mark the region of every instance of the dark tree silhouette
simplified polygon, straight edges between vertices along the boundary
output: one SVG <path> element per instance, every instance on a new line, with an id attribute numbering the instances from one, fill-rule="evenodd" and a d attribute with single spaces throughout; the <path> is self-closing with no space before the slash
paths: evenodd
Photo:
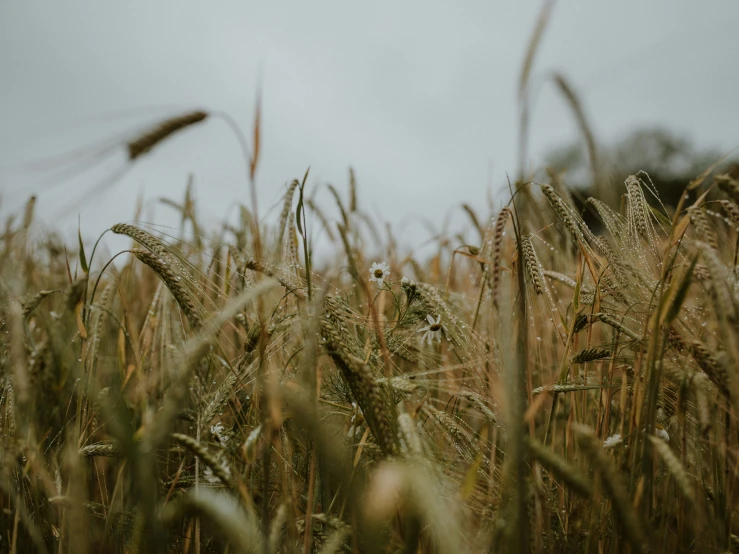
<path id="1" fill-rule="evenodd" d="M 598 183 L 593 183 L 592 170 L 585 146 L 579 142 L 552 151 L 546 158 L 546 166 L 562 176 L 563 181 L 575 192 L 575 198 L 594 196 L 618 209 L 624 181 L 628 176 L 642 171 L 647 173 L 661 200 L 668 207 L 675 206 L 688 183 L 714 164 L 719 163 L 718 172 L 733 172 L 739 176 L 739 163 L 722 160 L 726 154 L 712 149 L 699 150 L 689 140 L 664 129 L 657 128 L 636 130 L 609 148 L 599 152 Z"/>

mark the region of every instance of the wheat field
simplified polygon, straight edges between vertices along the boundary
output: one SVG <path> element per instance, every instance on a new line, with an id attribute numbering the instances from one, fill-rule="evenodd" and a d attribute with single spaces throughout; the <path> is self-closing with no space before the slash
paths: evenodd
<path id="1" fill-rule="evenodd" d="M 0 247 L 0 552 L 334 553 L 738 552 L 739 386 L 739 179 L 718 163 L 688 182 L 677 206 L 663 205 L 647 173 L 631 175 L 608 195 L 618 201 L 590 198 L 580 210 L 557 172 L 541 182 L 526 176 L 528 77 L 550 5 L 546 4 L 524 61 L 519 89 L 521 103 L 520 170 L 507 198 L 488 214 L 467 204 L 468 233 L 430 238 L 434 253 L 421 257 L 405 250 L 358 201 L 358 182 L 352 172 L 345 191 L 329 186 L 334 206 L 316 203 L 307 173 L 286 185 L 278 217 L 263 217 L 257 208 L 260 120 L 258 110 L 247 154 L 251 201 L 240 205 L 240 220 L 211 229 L 201 223 L 191 187 L 182 201 L 168 201 L 181 215 L 180 230 L 132 221 L 115 221 L 96 242 L 35 232 L 34 197 L 23 212 L 5 220 Z M 209 112 L 197 111 L 167 119 L 121 145 L 132 165 L 172 136 L 209 118 Z M 601 182 L 595 140 L 573 89 L 560 74 L 553 79 L 574 112 L 589 151 L 594 185 Z M 123 236 L 130 246 L 110 256 L 99 246 L 104 236 Z M 325 236 L 329 254 L 316 255 L 316 234 Z"/>
<path id="2" fill-rule="evenodd" d="M 622 186 L 620 211 L 592 198 L 587 204 L 603 224 L 595 234 L 585 223 L 556 174 L 548 183 L 519 180 L 509 203 L 487 215 L 465 205 L 474 241 L 442 236 L 428 260 L 402 255 L 392 237 L 383 242 L 375 222 L 359 207 L 353 173 L 347 191 L 331 189 L 340 218 L 333 222 L 306 193 L 307 175 L 287 186 L 279 218 L 259 220 L 257 210 L 242 206 L 240 224 L 204 231 L 190 189 L 181 204 L 182 233 L 164 232 L 140 222 L 117 223 L 105 231 L 129 238 L 131 247 L 106 260 L 89 243 L 67 244 L 57 235 L 34 236 L 34 199 L 20 218 L 7 221 L 1 249 L 0 418 L 0 547 L 7 552 L 720 552 L 739 549 L 736 512 L 739 303 L 739 180 L 710 169 L 689 183 L 678 207 L 661 206 L 647 174 L 630 176 Z M 128 145 L 132 162 L 179 129 L 205 119 L 205 112 L 168 120 Z M 320 227 L 334 246 L 332 257 L 317 260 L 311 238 Z"/>

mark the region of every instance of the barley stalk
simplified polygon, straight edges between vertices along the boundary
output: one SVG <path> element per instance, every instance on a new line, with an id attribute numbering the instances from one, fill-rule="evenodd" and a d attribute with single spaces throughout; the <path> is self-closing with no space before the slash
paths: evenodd
<path id="1" fill-rule="evenodd" d="M 592 483 L 583 472 L 573 466 L 563 458 L 552 451 L 535 439 L 528 437 L 527 444 L 533 457 L 546 468 L 554 474 L 554 476 L 562 480 L 577 493 L 586 498 L 590 498 L 593 491 Z"/>
<path id="2" fill-rule="evenodd" d="M 546 386 L 538 387 L 532 390 L 532 395 L 536 395 L 544 393 L 560 393 L 575 392 L 589 390 L 595 390 L 609 388 L 619 388 L 621 385 L 595 384 L 555 384 Z"/>
<path id="3" fill-rule="evenodd" d="M 139 137 L 127 143 L 128 154 L 129 160 L 133 161 L 150 151 L 150 150 L 173 134 L 195 124 L 203 121 L 208 117 L 208 113 L 201 111 L 195 111 L 190 113 L 168 119 L 162 122 L 158 125 Z"/>
<path id="4" fill-rule="evenodd" d="M 232 478 L 228 467 L 207 450 L 201 443 L 194 438 L 180 433 L 172 433 L 171 437 L 174 441 L 188 450 L 212 471 L 213 475 L 219 479 L 222 483 L 228 487 L 232 482 Z"/>
<path id="5" fill-rule="evenodd" d="M 501 252 L 505 228 L 508 220 L 511 215 L 511 211 L 509 207 L 505 207 L 500 210 L 495 221 L 493 236 L 493 253 L 491 278 L 492 278 L 491 288 L 493 292 L 494 305 L 498 306 L 498 299 L 500 283 L 501 267 Z"/>
<path id="6" fill-rule="evenodd" d="M 541 185 L 541 189 L 548 200 L 551 207 L 570 233 L 575 242 L 583 242 L 584 238 L 581 230 L 573 214 L 562 199 L 550 185 Z"/>
<path id="7" fill-rule="evenodd" d="M 292 202 L 294 193 L 300 183 L 296 180 L 293 180 L 289 186 L 284 196 L 283 204 L 278 227 L 278 233 L 276 243 L 278 248 L 281 248 L 288 219 L 291 213 Z"/>
<path id="8" fill-rule="evenodd" d="M 574 426 L 578 434 L 579 442 L 597 470 L 606 493 L 613 505 L 614 510 L 625 534 L 635 551 L 641 552 L 645 550 L 644 532 L 633 506 L 623 485 L 613 462 L 601 447 L 600 443 L 590 429 L 580 424 Z"/>
<path id="9" fill-rule="evenodd" d="M 610 357 L 612 353 L 610 350 L 599 348 L 589 348 L 576 353 L 571 359 L 571 363 L 576 364 L 581 364 Z"/>
<path id="10" fill-rule="evenodd" d="M 522 258 L 534 290 L 537 295 L 541 295 L 544 291 L 542 283 L 541 269 L 539 261 L 532 244 L 531 237 L 525 237 L 521 239 Z"/>
<path id="11" fill-rule="evenodd" d="M 628 204 L 628 215 L 629 227 L 635 232 L 637 236 L 646 238 L 648 230 L 649 209 L 642 189 L 638 179 L 632 175 L 626 179 L 625 184 L 627 192 Z"/>
<path id="12" fill-rule="evenodd" d="M 708 245 L 711 249 L 716 250 L 718 247 L 717 237 L 707 218 L 705 211 L 701 208 L 692 207 L 689 210 L 691 221 L 695 228 L 697 236 L 699 236 L 701 241 Z"/>
<path id="13" fill-rule="evenodd" d="M 729 175 L 719 175 L 714 178 L 718 184 L 720 189 L 732 198 L 733 201 L 739 203 L 739 180 L 733 178 Z"/>
<path id="14" fill-rule="evenodd" d="M 79 456 L 91 457 L 95 457 L 99 456 L 104 457 L 121 458 L 123 457 L 123 453 L 118 446 L 112 443 L 95 443 L 82 447 L 79 451 Z"/>
<path id="15" fill-rule="evenodd" d="M 648 436 L 649 439 L 654 449 L 662 460 L 683 495 L 691 502 L 694 500 L 694 487 L 690 477 L 680 461 L 670 448 L 670 446 L 663 440 L 655 436 Z"/>
<path id="16" fill-rule="evenodd" d="M 340 370 L 343 377 L 363 411 L 375 439 L 385 455 L 391 455 L 395 453 L 397 448 L 395 436 L 388 418 L 388 406 L 373 378 L 367 366 L 359 359 L 351 354 L 352 347 L 347 344 L 345 336 L 336 328 L 334 322 L 336 317 L 342 318 L 335 305 L 329 301 L 326 305 L 326 312 L 321 321 L 321 332 L 324 338 L 331 357 Z"/>
<path id="17" fill-rule="evenodd" d="M 731 222 L 735 229 L 739 229 L 739 206 L 732 201 L 728 200 L 720 200 L 719 202 L 728 216 Z"/>
<path id="18" fill-rule="evenodd" d="M 162 280 L 170 291 L 187 318 L 191 326 L 195 331 L 202 327 L 203 321 L 198 309 L 195 299 L 190 291 L 182 282 L 182 277 L 174 272 L 170 266 L 165 263 L 162 259 L 151 252 L 145 250 L 135 249 L 131 251 L 140 261 L 152 269 Z"/>

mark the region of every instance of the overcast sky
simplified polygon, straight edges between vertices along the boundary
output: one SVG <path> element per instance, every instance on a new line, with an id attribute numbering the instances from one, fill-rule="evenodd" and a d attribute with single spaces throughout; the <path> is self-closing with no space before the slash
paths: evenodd
<path id="1" fill-rule="evenodd" d="M 258 182 L 262 214 L 275 205 L 285 186 L 311 166 L 311 188 L 328 181 L 346 191 L 348 166 L 354 166 L 360 186 L 360 202 L 397 226 L 407 225 L 409 237 L 419 236 L 421 216 L 440 223 L 451 208 L 465 202 L 484 207 L 490 182 L 499 188 L 508 173 L 515 175 L 517 123 L 516 88 L 523 56 L 541 4 L 533 1 L 313 1 L 254 2 L 250 1 L 0 1 L 0 189 L 3 214 L 23 203 L 28 194 L 39 193 L 39 212 L 47 223 L 75 229 L 78 212 L 85 232 L 92 237 L 116 222 L 130 220 L 140 191 L 148 202 L 162 196 L 181 198 L 188 173 L 195 174 L 198 198 L 208 222 L 220 219 L 235 202 L 249 202 L 242 156 L 233 134 L 222 120 L 212 119 L 168 142 L 141 161 L 110 189 L 59 220 L 59 208 L 124 164 L 123 149 L 111 152 L 89 171 L 45 189 L 52 172 L 18 168 L 18 164 L 80 150 L 92 156 L 105 143 L 139 132 L 160 119 L 195 108 L 229 113 L 247 131 L 251 128 L 259 74 L 263 87 L 263 143 Z M 598 139 L 608 143 L 637 126 L 662 125 L 689 136 L 699 145 L 729 151 L 739 145 L 738 1 L 693 2 L 689 0 L 611 1 L 560 0 L 556 5 L 534 66 L 534 80 L 554 70 L 563 71 L 581 97 Z M 531 164 L 548 150 L 578 137 L 571 113 L 554 88 L 546 85 L 538 94 L 532 122 Z M 147 217 L 172 223 L 172 211 L 159 205 Z"/>

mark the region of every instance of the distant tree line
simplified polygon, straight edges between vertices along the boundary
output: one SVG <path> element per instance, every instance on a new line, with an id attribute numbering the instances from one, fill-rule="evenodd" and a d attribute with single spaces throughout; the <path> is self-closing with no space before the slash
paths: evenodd
<path id="1" fill-rule="evenodd" d="M 600 199 L 618 210 L 624 189 L 623 184 L 626 178 L 641 171 L 648 175 L 663 204 L 669 208 L 675 206 L 688 183 L 713 165 L 718 163 L 715 173 L 728 173 L 739 179 L 739 159 L 722 159 L 726 154 L 714 149 L 699 149 L 689 140 L 664 129 L 647 129 L 638 129 L 609 147 L 598 151 L 595 172 L 587 147 L 578 142 L 551 151 L 546 158 L 545 165 L 550 173 L 558 177 L 573 193 L 573 199 L 579 207 L 583 207 L 584 200 L 592 196 Z M 657 202 L 652 197 L 649 202 Z"/>

